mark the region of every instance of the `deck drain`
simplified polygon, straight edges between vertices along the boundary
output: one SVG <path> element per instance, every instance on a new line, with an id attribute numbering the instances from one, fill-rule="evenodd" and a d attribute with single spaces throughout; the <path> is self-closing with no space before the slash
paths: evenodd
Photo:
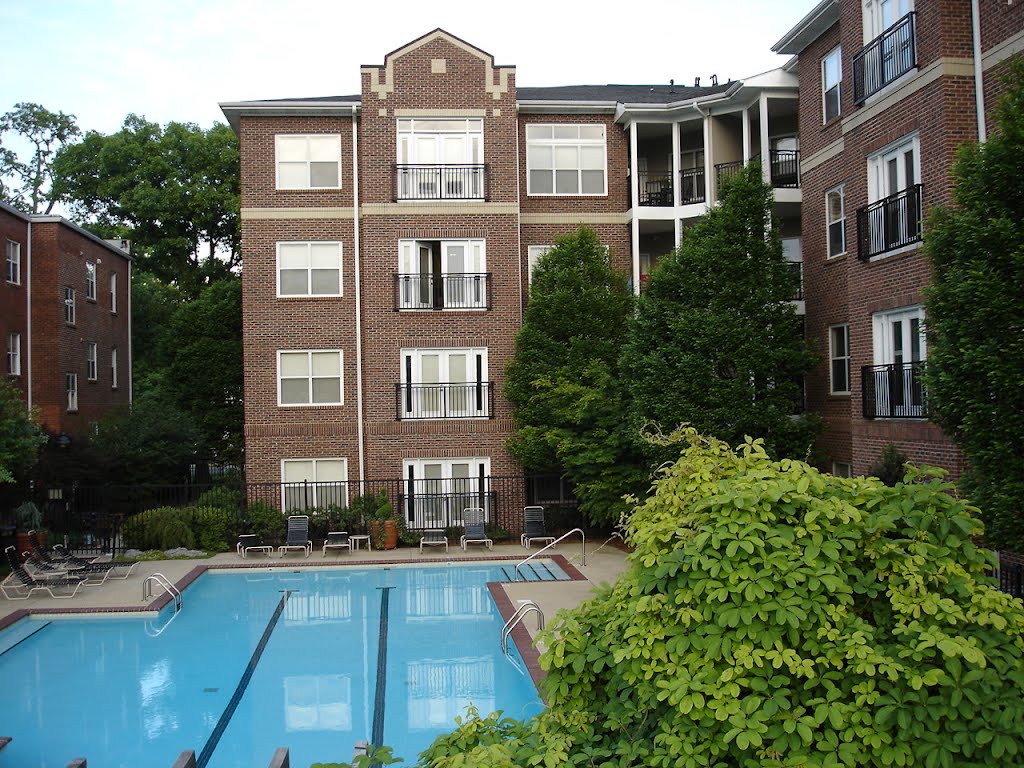
<path id="1" fill-rule="evenodd" d="M 214 693 L 219 692 L 220 689 L 217 687 L 209 687 L 203 689 L 204 694 L 205 693 Z"/>

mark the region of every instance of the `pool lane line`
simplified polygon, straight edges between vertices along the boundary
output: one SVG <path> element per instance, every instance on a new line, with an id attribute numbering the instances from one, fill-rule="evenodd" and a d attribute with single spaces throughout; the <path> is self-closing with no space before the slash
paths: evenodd
<path id="1" fill-rule="evenodd" d="M 41 626 L 1 652 L 0 655 L 1 656 L 16 647 L 30 638 L 50 625 L 53 622 L 46 622 Z"/>
<path id="2" fill-rule="evenodd" d="M 257 665 L 284 610 L 287 601 L 291 594 L 298 590 L 283 590 L 282 597 L 250 659 L 228 704 L 220 717 L 207 742 L 196 761 L 197 768 L 206 768 L 208 763 L 248 686 Z"/>
<path id="3" fill-rule="evenodd" d="M 386 687 L 388 625 L 389 603 L 389 596 L 393 586 L 379 587 L 381 591 L 381 611 L 379 629 L 376 684 L 371 743 L 378 748 L 383 745 L 383 736 L 385 709 Z"/>

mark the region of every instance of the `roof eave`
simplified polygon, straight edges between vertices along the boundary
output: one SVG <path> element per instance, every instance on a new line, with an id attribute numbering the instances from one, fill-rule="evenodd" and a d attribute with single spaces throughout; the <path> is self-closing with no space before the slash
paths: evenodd
<path id="1" fill-rule="evenodd" d="M 340 101 L 334 102 L 294 100 L 270 102 L 260 101 L 236 102 L 222 102 L 218 104 L 236 134 L 239 130 L 240 118 L 244 116 L 305 116 L 346 114 L 351 115 L 359 111 L 360 101 Z"/>
<path id="2" fill-rule="evenodd" d="M 838 0 L 822 0 L 808 14 L 776 43 L 770 49 L 777 53 L 797 55 L 839 20 L 839 13 Z"/>
<path id="3" fill-rule="evenodd" d="M 616 103 L 607 101 L 540 100 L 517 100 L 517 108 L 520 113 L 527 114 L 580 114 L 584 113 L 593 114 L 614 114 L 616 110 Z"/>

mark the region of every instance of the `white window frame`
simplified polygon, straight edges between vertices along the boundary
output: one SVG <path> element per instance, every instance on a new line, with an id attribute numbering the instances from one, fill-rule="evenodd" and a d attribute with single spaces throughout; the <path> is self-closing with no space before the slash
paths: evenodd
<path id="1" fill-rule="evenodd" d="M 417 527 L 444 527 L 463 525 L 463 509 L 479 506 L 480 492 L 484 493 L 484 511 L 485 521 L 491 521 L 493 512 L 490 508 L 490 458 L 482 456 L 451 458 L 408 458 L 403 460 L 403 492 L 407 498 L 404 507 L 406 522 Z M 468 465 L 466 477 L 455 477 L 455 466 Z M 439 477 L 427 477 L 427 467 L 435 468 L 440 466 Z M 410 519 L 410 509 L 416 517 Z"/>
<path id="2" fill-rule="evenodd" d="M 845 209 L 845 184 L 840 184 L 825 192 L 826 247 L 828 258 L 834 258 L 843 255 L 847 252 L 847 233 Z M 832 229 L 833 225 L 839 225 L 842 236 L 842 242 L 840 250 L 832 252 Z M 829 199 L 833 197 L 838 198 L 839 206 L 839 216 L 832 221 L 832 212 Z"/>
<path id="3" fill-rule="evenodd" d="M 95 263 L 90 261 L 85 261 L 85 294 L 87 300 L 95 301 L 97 296 L 97 268 Z"/>
<path id="4" fill-rule="evenodd" d="M 78 373 L 66 373 L 65 378 L 65 384 L 67 403 L 67 412 L 78 412 Z"/>
<path id="5" fill-rule="evenodd" d="M 118 347 L 112 347 L 110 359 L 111 363 L 111 389 L 118 389 Z"/>
<path id="6" fill-rule="evenodd" d="M 117 272 L 111 272 L 110 277 L 110 310 L 112 314 L 117 312 Z"/>
<path id="7" fill-rule="evenodd" d="M 923 362 L 927 360 L 927 341 L 924 308 L 922 304 L 874 313 L 872 317 L 873 359 L 875 366 Z M 892 393 L 875 391 L 878 402 L 877 412 L 885 412 L 892 409 L 899 410 L 898 416 L 902 418 L 924 418 L 923 403 L 914 403 L 911 392 L 905 389 L 903 393 L 903 405 L 891 406 Z M 913 377 L 907 376 L 899 380 L 912 383 Z"/>
<path id="8" fill-rule="evenodd" d="M 836 477 L 853 478 L 852 463 L 833 460 L 832 463 L 832 469 L 831 474 Z"/>
<path id="9" fill-rule="evenodd" d="M 526 125 L 527 195 L 534 196 L 600 197 L 608 194 L 607 127 L 602 123 L 557 123 L 553 124 L 531 123 Z M 595 172 L 600 170 L 602 176 L 602 187 L 600 192 L 584 192 L 584 172 Z M 576 191 L 558 192 L 558 175 L 560 173 L 576 172 Z M 591 167 L 584 168 L 583 150 L 599 148 L 601 153 L 601 168 Z M 542 191 L 533 176 L 550 173 L 550 191 Z M 601 138 L 580 136 L 585 131 L 599 133 Z M 571 154 L 575 150 L 575 163 L 566 162 L 567 155 Z M 542 159 L 551 161 L 549 166 L 537 166 Z M 570 135 L 575 128 L 576 137 Z"/>
<path id="10" fill-rule="evenodd" d="M 342 268 L 343 246 L 341 241 L 277 241 L 276 246 L 276 257 L 277 293 L 278 298 L 343 297 L 343 275 Z M 313 277 L 315 272 L 330 272 L 337 271 L 337 290 L 333 292 L 313 292 Z M 305 292 L 285 292 L 282 288 L 282 275 L 284 271 L 294 272 L 305 271 Z M 291 259 L 295 262 L 286 269 L 283 265 L 283 260 Z M 304 258 L 305 265 L 299 266 L 298 258 Z M 299 251 L 305 250 L 305 257 Z"/>
<path id="11" fill-rule="evenodd" d="M 67 325 L 74 325 L 76 321 L 76 308 L 75 304 L 76 298 L 76 293 L 74 288 L 65 286 L 64 291 L 64 320 Z"/>
<path id="12" fill-rule="evenodd" d="M 851 364 L 849 324 L 837 324 L 829 327 L 829 393 L 833 395 L 849 395 L 851 391 Z M 845 382 L 837 382 L 835 374 L 836 362 L 844 361 L 846 370 L 845 375 Z M 842 332 L 843 349 L 837 349 L 837 332 Z M 839 385 L 845 383 L 845 387 Z"/>
<path id="13" fill-rule="evenodd" d="M 873 203 L 920 183 L 921 173 L 920 137 L 916 132 L 903 137 L 868 157 L 868 189 L 869 203 Z M 894 160 L 897 177 L 894 182 L 887 171 Z M 906 156 L 909 150 L 912 154 L 912 161 L 908 167 Z"/>
<path id="14" fill-rule="evenodd" d="M 97 350 L 97 342 L 87 342 L 86 346 L 87 380 L 92 381 L 96 381 L 98 377 Z"/>
<path id="15" fill-rule="evenodd" d="M 342 350 L 333 349 L 277 350 L 277 391 L 279 407 L 306 407 L 339 406 L 344 405 L 344 359 Z M 306 392 L 309 400 L 303 402 L 285 402 L 283 398 L 284 381 L 303 378 L 307 381 Z M 318 380 L 338 379 L 338 400 L 314 401 L 314 382 Z M 337 357 L 337 363 L 338 375 L 322 376 L 313 375 L 314 356 L 323 356 L 318 359 L 325 360 L 332 355 Z M 282 370 L 282 363 L 286 356 L 291 360 L 297 360 L 302 355 L 306 355 L 306 376 L 284 376 Z"/>
<path id="16" fill-rule="evenodd" d="M 822 104 L 823 124 L 827 124 L 842 114 L 841 88 L 842 78 L 842 67 L 841 46 L 838 46 L 823 57 L 821 61 L 822 87 Z M 829 103 L 829 93 L 835 91 L 835 114 L 830 115 L 828 107 Z M 834 83 L 830 77 L 830 70 L 834 67 Z"/>
<path id="17" fill-rule="evenodd" d="M 21 376 L 21 333 L 14 331 L 9 331 L 7 335 L 6 364 L 6 373 L 11 376 Z"/>
<path id="18" fill-rule="evenodd" d="M 411 419 L 488 418 L 489 413 L 488 372 L 488 349 L 484 347 L 441 347 L 435 348 L 403 348 L 400 353 L 400 381 L 402 388 L 400 413 Z M 461 358 L 466 369 L 461 381 L 453 381 L 453 358 Z M 426 381 L 425 362 L 431 358 L 430 366 L 436 365 L 436 381 Z M 459 389 L 444 389 L 450 385 L 465 385 Z M 482 396 L 479 409 L 476 395 L 479 390 Z M 417 386 L 426 387 L 437 385 L 438 389 L 412 388 Z"/>
<path id="19" fill-rule="evenodd" d="M 532 277 L 535 269 L 541 257 L 553 249 L 554 245 L 528 245 L 528 260 L 527 264 L 528 270 L 528 284 L 532 284 Z"/>
<path id="20" fill-rule="evenodd" d="M 863 0 L 862 12 L 863 28 L 863 41 L 865 46 L 895 24 L 909 13 L 915 10 L 914 0 Z M 891 12 L 895 10 L 895 15 Z"/>
<path id="21" fill-rule="evenodd" d="M 282 459 L 280 463 L 281 493 L 281 508 L 288 514 L 331 505 L 347 508 L 349 496 L 349 475 L 346 457 L 319 457 L 317 458 L 296 458 Z M 289 497 L 289 492 L 301 488 L 303 495 L 308 491 L 314 495 L 307 506 L 305 497 L 300 505 L 293 502 L 294 496 Z M 321 479 L 326 473 L 331 479 Z M 307 467 L 302 465 L 308 465 L 309 472 L 301 471 Z M 303 475 L 303 479 L 295 479 L 299 474 Z M 340 479 L 333 479 L 336 474 Z M 340 466 L 340 471 L 334 471 Z"/>
<path id="22" fill-rule="evenodd" d="M 484 162 L 483 118 L 418 117 L 397 119 L 396 165 L 401 166 L 482 166 Z M 440 175 L 431 169 L 417 171 L 406 168 L 400 170 L 397 182 L 398 198 L 420 200 L 443 199 L 478 199 L 484 197 L 483 174 L 471 172 Z"/>
<path id="23" fill-rule="evenodd" d="M 277 134 L 275 138 L 275 171 L 276 189 L 283 190 L 340 189 L 342 185 L 341 142 L 341 134 Z M 313 163 L 335 164 L 337 173 L 337 184 L 313 185 Z M 283 180 L 282 166 L 290 166 L 292 170 L 299 171 L 304 164 L 304 181 L 287 182 Z M 293 159 L 282 159 L 282 154 L 293 153 Z M 305 145 L 305 151 L 298 151 L 303 141 Z M 298 159 L 298 155 L 303 155 L 302 159 Z"/>
<path id="24" fill-rule="evenodd" d="M 480 238 L 464 239 L 399 239 L 398 271 L 400 282 L 398 288 L 398 309 L 405 310 L 439 309 L 443 311 L 487 310 L 488 301 L 486 241 Z M 443 306 L 434 307 L 434 280 L 442 280 L 440 294 Z M 439 263 L 440 271 L 434 270 L 438 264 L 434 252 L 434 243 L 438 244 L 440 255 Z M 448 280 L 451 275 L 465 275 L 464 279 Z"/>
<path id="25" fill-rule="evenodd" d="M 6 281 L 11 284 L 16 285 L 21 285 L 21 243 L 8 239 L 6 247 Z"/>

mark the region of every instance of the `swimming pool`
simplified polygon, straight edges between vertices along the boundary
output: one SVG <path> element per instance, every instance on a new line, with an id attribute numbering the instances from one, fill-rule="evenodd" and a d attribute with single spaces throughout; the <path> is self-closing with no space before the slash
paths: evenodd
<path id="1" fill-rule="evenodd" d="M 0 754 L 0 768 L 63 768 L 73 757 L 87 757 L 90 768 L 169 767 L 184 749 L 194 749 L 201 768 L 248 768 L 267 764 L 277 747 L 288 746 L 293 766 L 351 759 L 354 744 L 361 740 L 387 744 L 408 763 L 472 703 L 484 714 L 498 708 L 515 717 L 531 717 L 543 708 L 534 686 L 514 650 L 512 661 L 501 654 L 501 619 L 485 583 L 507 579 L 500 562 L 425 567 L 209 570 L 186 590 L 183 610 L 174 619 L 166 610 L 160 618 L 26 619 L 0 633 L 0 734 L 14 739 Z M 566 578 L 554 563 L 550 563 L 552 577 Z"/>

